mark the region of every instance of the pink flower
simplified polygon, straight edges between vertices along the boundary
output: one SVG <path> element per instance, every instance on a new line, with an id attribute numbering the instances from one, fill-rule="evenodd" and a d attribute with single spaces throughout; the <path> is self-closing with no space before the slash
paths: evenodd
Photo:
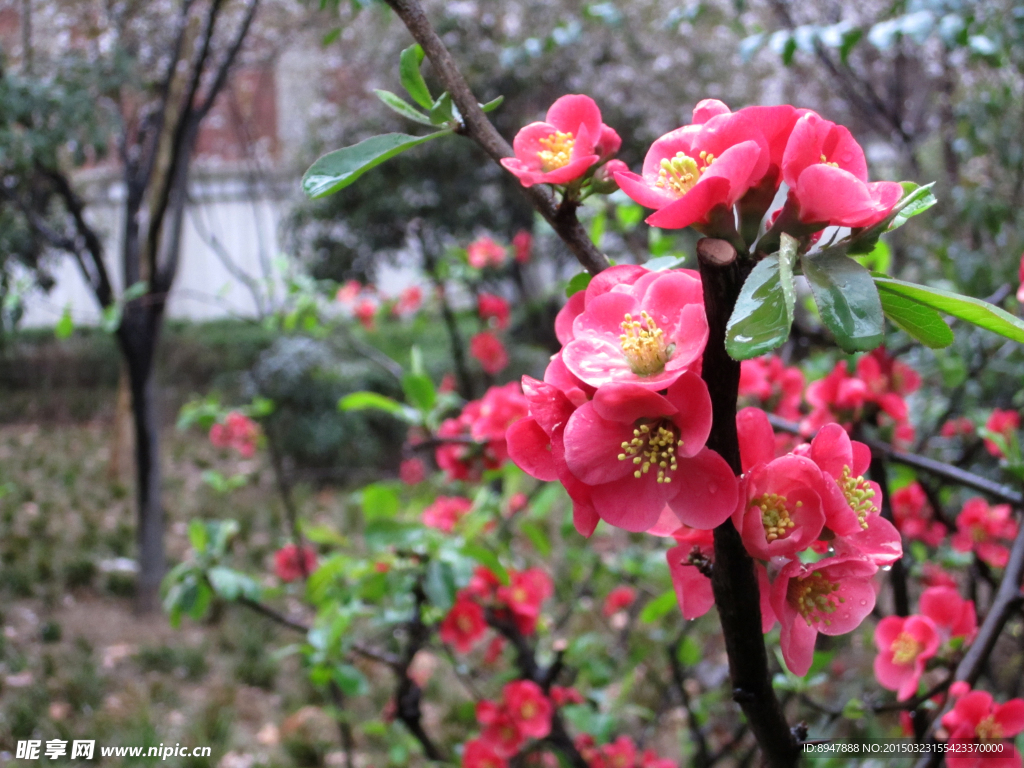
<path id="1" fill-rule="evenodd" d="M 704 123 L 684 126 L 657 139 L 646 154 L 641 175 L 629 172 L 615 173 L 615 179 L 626 194 L 644 207 L 657 209 L 646 221 L 652 226 L 667 228 L 708 225 L 711 212 L 718 206 L 731 207 L 764 176 L 769 164 L 769 149 L 763 134 L 748 116 L 737 113 L 717 115 Z"/>
<path id="2" fill-rule="evenodd" d="M 483 269 L 489 266 L 498 267 L 502 265 L 507 256 L 506 249 L 489 237 L 484 236 L 473 241 L 467 248 L 467 259 L 470 266 L 477 269 Z"/>
<path id="3" fill-rule="evenodd" d="M 259 435 L 259 427 L 257 423 L 238 411 L 231 411 L 226 416 L 223 423 L 216 423 L 210 428 L 209 438 L 212 444 L 219 448 L 232 448 L 245 458 L 250 458 L 254 455 Z"/>
<path id="4" fill-rule="evenodd" d="M 423 461 L 417 458 L 402 460 L 399 470 L 399 476 L 402 482 L 408 485 L 414 485 L 423 481 L 426 475 L 425 468 Z"/>
<path id="5" fill-rule="evenodd" d="M 562 358 L 569 371 L 586 383 L 596 387 L 613 382 L 630 382 L 652 390 L 661 390 L 669 386 L 702 355 L 708 336 L 700 277 L 689 269 L 654 272 L 643 270 L 643 274 L 631 284 L 622 283 L 599 295 L 591 295 L 588 287 L 583 310 L 573 321 L 571 338 L 563 349 Z"/>
<path id="6" fill-rule="evenodd" d="M 375 316 L 378 308 L 376 301 L 369 297 L 364 297 L 356 306 L 354 310 L 354 315 L 363 327 L 369 330 L 374 330 L 375 321 Z"/>
<path id="7" fill-rule="evenodd" d="M 712 530 L 702 531 L 690 528 L 682 528 L 673 535 L 679 545 L 668 550 L 666 554 L 671 577 L 680 609 L 684 619 L 691 620 L 704 615 L 715 603 L 710 579 L 695 566 L 690 563 L 690 556 L 694 549 L 710 561 L 714 561 L 714 542 Z"/>
<path id="8" fill-rule="evenodd" d="M 413 315 L 418 311 L 422 305 L 423 297 L 422 289 L 418 286 L 409 286 L 400 293 L 397 301 L 392 309 L 393 315 L 397 317 L 405 317 Z"/>
<path id="9" fill-rule="evenodd" d="M 974 601 L 962 598 L 955 587 L 941 586 L 933 586 L 924 591 L 919 600 L 919 611 L 933 621 L 943 642 L 956 638 L 962 638 L 969 643 L 977 632 L 977 621 Z"/>
<path id="10" fill-rule="evenodd" d="M 520 230 L 515 235 L 512 240 L 515 261 L 520 264 L 527 264 L 531 259 L 533 240 L 532 234 L 527 230 Z"/>
<path id="11" fill-rule="evenodd" d="M 551 703 L 538 684 L 529 680 L 518 680 L 505 685 L 503 689 L 504 703 L 513 721 L 524 736 L 535 738 L 543 738 L 550 733 L 553 708 Z"/>
<path id="12" fill-rule="evenodd" d="M 479 363 L 485 372 L 491 375 L 496 375 L 508 365 L 509 360 L 508 355 L 502 342 L 490 332 L 484 331 L 473 336 L 470 341 L 470 353 Z"/>
<path id="13" fill-rule="evenodd" d="M 922 541 L 932 547 L 936 547 L 945 539 L 946 529 L 943 524 L 933 519 L 933 512 L 925 494 L 919 483 L 915 482 L 893 493 L 891 499 L 894 522 L 901 533 L 909 539 Z"/>
<path id="14" fill-rule="evenodd" d="M 508 457 L 506 434 L 511 424 L 527 415 L 528 403 L 517 382 L 512 382 L 502 386 L 491 387 L 480 400 L 472 401 L 465 406 L 459 417 L 445 420 L 438 429 L 437 436 L 443 438 L 471 437 L 477 444 L 466 444 L 455 442 L 444 444 L 435 451 L 435 458 L 439 466 L 450 480 L 477 480 L 485 469 L 497 469 Z"/>
<path id="15" fill-rule="evenodd" d="M 787 367 L 777 355 L 742 361 L 739 388 L 739 397 L 748 397 L 756 399 L 761 407 L 786 419 L 795 420 L 800 418 L 800 409 L 805 383 L 803 374 L 798 367 Z"/>
<path id="16" fill-rule="evenodd" d="M 439 635 L 442 641 L 451 645 L 460 653 L 469 653 L 473 648 L 486 634 L 487 626 L 483 608 L 471 598 L 460 593 L 457 597 L 453 606 L 441 623 L 439 631 Z"/>
<path id="17" fill-rule="evenodd" d="M 523 492 L 516 492 L 509 498 L 506 511 L 508 516 L 512 516 L 526 508 L 529 503 L 529 498 Z"/>
<path id="18" fill-rule="evenodd" d="M 1024 729 L 1024 700 L 1018 698 L 1010 700 L 1001 705 L 995 703 L 991 694 L 984 691 L 971 691 L 958 698 L 954 707 L 942 717 L 941 723 L 950 733 L 949 744 L 962 744 L 1003 742 L 1002 752 L 973 752 L 965 750 L 961 752 L 952 749 L 945 754 L 948 768 L 1020 768 L 1021 757 L 1010 740 Z"/>
<path id="19" fill-rule="evenodd" d="M 478 738 L 466 742 L 462 759 L 462 768 L 508 768 L 508 760 L 496 752 L 489 742 Z"/>
<path id="20" fill-rule="evenodd" d="M 565 687 L 553 685 L 550 690 L 550 696 L 553 703 L 559 707 L 569 704 L 582 704 L 585 700 L 578 690 L 572 687 Z"/>
<path id="21" fill-rule="evenodd" d="M 970 418 L 964 417 L 960 417 L 948 420 L 942 425 L 941 433 L 942 437 L 951 438 L 959 435 L 968 436 L 974 433 L 975 427 L 973 422 Z"/>
<path id="22" fill-rule="evenodd" d="M 837 422 L 845 426 L 859 420 L 864 405 L 868 398 L 867 385 L 861 380 L 848 374 L 845 360 L 840 360 L 829 375 L 808 385 L 805 399 L 812 407 L 812 412 L 802 424 L 804 431 L 813 432 L 828 422 Z"/>
<path id="23" fill-rule="evenodd" d="M 362 285 L 356 280 L 347 280 L 338 290 L 336 296 L 337 301 L 345 305 L 352 305 L 355 301 L 362 289 Z"/>
<path id="24" fill-rule="evenodd" d="M 705 384 L 695 373 L 685 372 L 661 396 L 636 383 L 607 384 L 596 391 L 594 399 L 581 405 L 569 418 L 564 431 L 564 458 L 568 470 L 579 482 L 589 487 L 591 502 L 598 516 L 610 524 L 632 531 L 644 531 L 654 526 L 667 503 L 683 523 L 698 528 L 712 528 L 724 521 L 735 509 L 737 485 L 730 467 L 718 454 L 704 447 L 711 425 L 711 401 Z"/>
<path id="25" fill-rule="evenodd" d="M 907 406 L 903 396 L 919 389 L 921 381 L 919 374 L 911 367 L 889 356 L 881 347 L 862 357 L 857 361 L 857 375 L 864 382 L 868 392 L 868 398 L 877 404 L 879 408 L 897 422 L 905 421 L 908 416 Z"/>
<path id="26" fill-rule="evenodd" d="M 824 503 L 829 494 L 822 472 L 814 462 L 807 458 L 793 455 L 788 455 L 755 466 L 744 475 L 740 497 L 744 499 L 733 515 L 733 523 L 741 535 L 747 551 L 757 559 L 768 561 L 775 557 L 794 558 L 818 539 L 825 524 Z"/>
<path id="27" fill-rule="evenodd" d="M 491 701 L 484 700 L 477 703 L 476 714 L 478 722 L 485 726 L 480 737 L 491 749 L 495 753 L 501 757 L 508 758 L 515 756 L 526 740 L 511 714 L 506 708 Z"/>
<path id="28" fill-rule="evenodd" d="M 884 219 L 903 195 L 902 187 L 896 182 L 867 182 L 867 167 L 863 151 L 846 128 L 825 120 L 813 112 L 807 112 L 798 118 L 790 135 L 782 161 L 782 176 L 790 189 L 790 199 L 798 205 L 800 222 L 828 226 L 868 227 Z"/>
<path id="29" fill-rule="evenodd" d="M 966 502 L 956 521 L 957 531 L 953 536 L 951 542 L 954 549 L 964 552 L 974 551 L 977 557 L 993 567 L 1005 567 L 1009 557 L 1009 550 L 1004 544 L 998 543 L 1000 539 L 1013 539 L 1017 534 L 1017 523 L 1013 520 L 1010 506 L 1006 504 L 990 507 L 984 499 L 976 496 Z"/>
<path id="30" fill-rule="evenodd" d="M 505 641 L 503 637 L 499 635 L 495 635 L 487 645 L 484 656 L 484 664 L 493 665 L 500 659 L 505 647 Z"/>
<path id="31" fill-rule="evenodd" d="M 509 571 L 509 585 L 498 587 L 496 597 L 507 606 L 520 632 L 525 635 L 531 635 L 535 630 L 541 607 L 544 601 L 554 594 L 554 585 L 549 575 L 539 568 L 533 568 L 523 571 Z"/>
<path id="32" fill-rule="evenodd" d="M 605 599 L 602 610 L 603 615 L 607 618 L 618 612 L 627 608 L 635 602 L 636 592 L 632 587 L 625 585 L 620 585 L 611 590 Z"/>
<path id="33" fill-rule="evenodd" d="M 456 524 L 472 507 L 472 503 L 469 499 L 462 497 L 454 497 L 440 496 L 423 511 L 423 524 L 450 534 Z"/>
<path id="34" fill-rule="evenodd" d="M 611 133 L 605 133 L 599 108 L 591 98 L 583 95 L 566 95 L 555 101 L 548 111 L 544 122 L 532 123 L 519 130 L 513 142 L 515 157 L 502 159 L 501 164 L 518 178 L 525 188 L 542 183 L 559 185 L 569 183 L 583 176 L 589 168 L 600 160 L 599 146 L 604 138 L 603 149 L 612 145 Z"/>
<path id="35" fill-rule="evenodd" d="M 285 582 L 291 582 L 307 576 L 315 571 L 317 564 L 317 556 L 314 548 L 307 546 L 302 547 L 301 552 L 295 544 L 289 544 L 276 551 L 274 558 L 275 572 L 279 579 Z"/>
<path id="36" fill-rule="evenodd" d="M 808 565 L 794 561 L 783 567 L 771 585 L 770 603 L 781 626 L 780 646 L 787 666 L 795 675 L 804 676 L 812 664 L 815 640 L 819 632 L 828 635 L 842 635 L 855 629 L 875 606 L 875 592 L 871 580 L 878 567 L 862 559 L 850 557 L 833 557 Z"/>
<path id="37" fill-rule="evenodd" d="M 478 298 L 478 312 L 481 319 L 486 322 L 492 319 L 495 320 L 495 324 L 498 329 L 504 329 L 508 326 L 510 313 L 509 303 L 501 297 L 490 293 L 481 293 Z"/>
<path id="38" fill-rule="evenodd" d="M 956 589 L 957 585 L 955 578 L 950 574 L 935 563 L 927 562 L 922 564 L 922 571 L 921 580 L 924 585 L 928 587 L 934 587 L 941 586 Z"/>
<path id="39" fill-rule="evenodd" d="M 897 692 L 897 699 L 902 702 L 916 693 L 920 679 L 924 672 L 927 660 L 935 656 L 940 644 L 940 638 L 933 621 L 926 616 L 914 615 L 909 617 L 890 616 L 882 619 L 876 627 L 875 642 L 879 652 L 874 661 L 875 676 L 883 687 Z"/>
<path id="40" fill-rule="evenodd" d="M 1020 421 L 1019 414 L 1015 411 L 994 409 L 985 426 L 987 430 L 1001 437 L 1005 445 L 1014 439 L 1014 434 L 1020 427 Z M 987 450 L 992 456 L 1001 457 L 1005 455 L 1003 447 L 987 437 L 984 442 Z"/>

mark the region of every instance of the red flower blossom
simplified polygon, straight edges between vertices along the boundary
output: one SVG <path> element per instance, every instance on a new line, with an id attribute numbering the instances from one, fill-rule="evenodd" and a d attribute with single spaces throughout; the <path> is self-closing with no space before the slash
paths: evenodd
<path id="1" fill-rule="evenodd" d="M 525 188 L 541 183 L 561 185 L 569 183 L 584 175 L 590 167 L 600 160 L 599 143 L 602 149 L 609 149 L 614 131 L 605 134 L 599 108 L 592 99 L 584 95 L 566 95 L 555 101 L 548 111 L 544 122 L 531 123 L 518 132 L 513 141 L 514 158 L 503 158 L 500 163 L 518 178 Z"/>
<path id="2" fill-rule="evenodd" d="M 476 709 L 476 718 L 484 727 L 480 738 L 497 754 L 502 757 L 509 758 L 515 756 L 526 740 L 517 723 L 507 708 L 491 701 L 485 700 L 478 703 Z"/>
<path id="3" fill-rule="evenodd" d="M 513 721 L 524 736 L 535 738 L 543 738 L 549 734 L 551 729 L 552 704 L 537 683 L 529 680 L 518 680 L 505 685 L 503 689 L 504 704 Z"/>
<path id="4" fill-rule="evenodd" d="M 935 656 L 940 644 L 940 637 L 933 621 L 926 616 L 914 615 L 908 617 L 890 616 L 883 618 L 876 627 L 875 642 L 879 652 L 874 661 L 874 670 L 876 678 L 883 687 L 897 692 L 897 699 L 902 702 L 916 694 L 920 679 L 924 672 L 927 660 Z"/>
<path id="5" fill-rule="evenodd" d="M 364 297 L 356 306 L 354 310 L 354 315 L 363 327 L 369 330 L 373 330 L 375 326 L 375 318 L 378 307 L 376 301 L 369 297 Z"/>
<path id="6" fill-rule="evenodd" d="M 608 384 L 598 389 L 592 400 L 581 405 L 569 418 L 564 431 L 565 461 L 569 471 L 581 483 L 589 486 L 594 511 L 608 523 L 632 531 L 643 531 L 653 527 L 667 503 L 685 524 L 709 529 L 723 522 L 735 509 L 737 486 L 732 470 L 718 454 L 703 447 L 711 426 L 711 402 L 705 383 L 692 371 L 680 375 L 664 396 L 633 383 Z"/>
<path id="7" fill-rule="evenodd" d="M 474 739 L 466 742 L 462 759 L 462 768 L 508 768 L 508 761 L 496 751 L 491 744 L 483 739 Z"/>
<path id="8" fill-rule="evenodd" d="M 512 240 L 515 261 L 520 264 L 526 264 L 531 260 L 533 240 L 532 234 L 526 230 L 521 230 L 516 233 Z"/>
<path id="9" fill-rule="evenodd" d="M 418 286 L 409 286 L 400 293 L 398 299 L 392 308 L 392 314 L 397 317 L 405 317 L 413 315 L 418 311 L 422 305 L 423 297 L 422 289 Z"/>
<path id="10" fill-rule="evenodd" d="M 507 352 L 501 341 L 491 333 L 486 331 L 475 334 L 470 341 L 470 355 L 477 360 L 485 372 L 491 375 L 496 375 L 508 365 L 509 360 Z"/>
<path id="11" fill-rule="evenodd" d="M 919 600 L 919 612 L 933 621 L 943 642 L 956 638 L 963 638 L 967 643 L 972 640 L 977 631 L 977 620 L 974 601 L 962 598 L 955 587 L 935 586 L 925 590 Z"/>
<path id="12" fill-rule="evenodd" d="M 620 283 L 614 289 L 598 295 L 585 294 L 584 310 L 573 320 L 571 340 L 565 345 L 562 354 L 565 365 L 578 378 L 594 387 L 613 382 L 631 382 L 653 390 L 660 390 L 669 386 L 701 356 L 707 341 L 707 323 L 703 305 L 703 295 L 699 275 L 689 270 L 650 272 L 643 270 L 644 274 L 632 284 Z"/>
<path id="13" fill-rule="evenodd" d="M 906 403 L 903 396 L 919 389 L 921 382 L 919 374 L 911 367 L 889 356 L 881 347 L 862 357 L 857 361 L 857 375 L 866 385 L 869 399 L 897 422 L 905 421 L 908 415 Z"/>
<path id="14" fill-rule="evenodd" d="M 800 418 L 800 407 L 806 380 L 798 367 L 786 367 L 779 357 L 774 355 L 742 361 L 739 388 L 739 397 L 747 397 L 756 399 L 759 406 L 786 419 L 795 420 Z"/>
<path id="15" fill-rule="evenodd" d="M 553 685 L 550 690 L 550 697 L 555 706 L 561 707 L 570 704 L 580 704 L 584 703 L 585 699 L 579 691 L 572 687 L 565 687 Z"/>
<path id="16" fill-rule="evenodd" d="M 614 178 L 624 192 L 639 204 L 657 211 L 646 220 L 652 226 L 670 228 L 707 225 L 712 211 L 719 206 L 731 207 L 764 176 L 769 164 L 769 148 L 764 136 L 749 116 L 736 113 L 716 115 L 702 124 L 688 125 L 668 133 L 654 142 L 646 154 L 641 175 L 630 172 L 617 172 Z"/>
<path id="17" fill-rule="evenodd" d="M 493 294 L 485 293 L 481 293 L 478 298 L 478 310 L 481 320 L 487 322 L 492 319 L 495 320 L 495 324 L 498 329 L 504 329 L 508 326 L 510 313 L 510 308 L 508 302 L 501 297 Z"/>
<path id="18" fill-rule="evenodd" d="M 990 507 L 984 499 L 977 497 L 967 500 L 957 519 L 957 531 L 953 536 L 951 542 L 954 549 L 965 552 L 974 551 L 977 557 L 993 567 L 1004 567 L 1008 561 L 1009 553 L 1008 547 L 998 541 L 1002 539 L 1012 540 L 1017 534 L 1017 523 L 1013 520 L 1010 506 L 1005 504 Z"/>
<path id="19" fill-rule="evenodd" d="M 509 517 L 523 510 L 528 506 L 529 500 L 525 493 L 519 492 L 515 492 L 509 499 L 507 505 L 507 513 Z"/>
<path id="20" fill-rule="evenodd" d="M 921 580 L 924 585 L 928 587 L 935 587 L 939 586 L 950 587 L 956 590 L 957 584 L 953 576 L 934 563 L 927 562 L 922 564 L 922 571 Z"/>
<path id="21" fill-rule="evenodd" d="M 950 732 L 949 745 L 1002 742 L 1002 752 L 976 752 L 952 749 L 946 753 L 946 762 L 949 768 L 1017 768 L 1021 765 L 1021 757 L 1010 740 L 1024 730 L 1024 700 L 1018 698 L 1010 700 L 1001 705 L 995 703 L 992 696 L 984 691 L 972 691 L 959 697 L 953 709 L 943 715 L 941 723 Z"/>
<path id="22" fill-rule="evenodd" d="M 815 639 L 819 632 L 828 635 L 840 635 L 854 630 L 873 609 L 876 595 L 871 580 L 878 567 L 862 559 L 850 557 L 832 557 L 806 566 L 795 560 L 785 566 L 773 580 L 770 596 L 770 603 L 781 626 L 780 646 L 787 666 L 795 675 L 804 676 L 812 664 Z"/>
<path id="23" fill-rule="evenodd" d="M 975 430 L 975 426 L 972 420 L 966 417 L 960 417 L 948 420 L 942 425 L 941 434 L 943 437 L 950 438 L 961 435 L 966 436 L 973 434 Z"/>
<path id="24" fill-rule="evenodd" d="M 505 646 L 505 641 L 503 637 L 499 635 L 495 635 L 487 645 L 484 656 L 484 664 L 492 665 L 500 659 Z"/>
<path id="25" fill-rule="evenodd" d="M 932 547 L 936 547 L 945 539 L 946 529 L 943 524 L 933 519 L 933 511 L 920 484 L 916 481 L 893 493 L 891 499 L 894 522 L 898 530 L 909 539 L 922 541 Z"/>
<path id="26" fill-rule="evenodd" d="M 302 547 L 301 552 L 295 544 L 288 544 L 277 551 L 274 556 L 275 572 L 279 579 L 285 582 L 291 582 L 307 576 L 315 571 L 317 564 L 317 555 L 314 548 L 307 546 Z"/>
<path id="27" fill-rule="evenodd" d="M 423 461 L 417 458 L 402 460 L 399 470 L 399 476 L 402 482 L 408 485 L 414 485 L 424 481 L 426 474 L 425 467 Z"/>
<path id="28" fill-rule="evenodd" d="M 456 599 L 453 606 L 440 625 L 439 634 L 442 641 L 451 645 L 460 653 L 469 653 L 473 648 L 486 634 L 487 626 L 483 608 L 470 597 L 460 594 Z"/>
<path id="29" fill-rule="evenodd" d="M 627 608 L 632 605 L 636 598 L 636 591 L 632 587 L 625 585 L 620 585 L 611 590 L 605 599 L 602 610 L 603 615 L 607 618 L 618 612 Z"/>
<path id="30" fill-rule="evenodd" d="M 209 438 L 213 445 L 220 448 L 232 448 L 245 458 L 250 458 L 254 455 L 259 434 L 259 427 L 257 423 L 238 411 L 232 411 L 227 414 L 223 423 L 217 423 L 211 426 Z"/>
<path id="31" fill-rule="evenodd" d="M 988 437 L 984 442 L 989 453 L 994 456 L 1002 458 L 1005 454 L 1004 448 L 1014 439 L 1016 431 L 1020 428 L 1020 421 L 1019 414 L 1015 411 L 994 409 L 985 426 L 986 430 L 1002 438 L 1003 446 Z"/>
<path id="32" fill-rule="evenodd" d="M 509 585 L 497 588 L 497 598 L 507 606 L 517 627 L 522 634 L 529 635 L 534 632 L 543 602 L 554 594 L 554 585 L 549 575 L 539 568 L 532 568 L 524 571 L 509 571 Z"/>
<path id="33" fill-rule="evenodd" d="M 634 768 L 637 756 L 637 750 L 634 742 L 630 737 L 623 735 L 617 738 L 615 742 L 605 745 L 601 750 L 605 759 L 604 765 L 608 768 Z"/>
<path id="34" fill-rule="evenodd" d="M 807 112 L 798 118 L 790 135 L 782 161 L 782 176 L 790 189 L 789 199 L 799 207 L 799 221 L 824 226 L 868 227 L 884 219 L 903 195 L 902 187 L 896 182 L 867 182 L 867 163 L 863 151 L 846 128 L 825 120 L 813 112 Z"/>
<path id="35" fill-rule="evenodd" d="M 467 248 L 467 259 L 470 266 L 477 269 L 483 269 L 487 267 L 498 267 L 503 264 L 507 256 L 506 249 L 491 238 L 484 236 L 472 241 Z"/>
<path id="36" fill-rule="evenodd" d="M 458 522 L 472 507 L 472 503 L 469 499 L 462 497 L 454 497 L 440 496 L 423 511 L 423 519 L 424 525 L 438 529 L 449 534 Z"/>
<path id="37" fill-rule="evenodd" d="M 845 360 L 841 360 L 827 376 L 808 385 L 805 399 L 812 407 L 812 411 L 800 426 L 807 432 L 814 432 L 826 423 L 837 422 L 846 426 L 859 419 L 864 405 L 868 398 L 867 385 L 861 380 L 848 374 Z"/>
<path id="38" fill-rule="evenodd" d="M 673 535 L 679 545 L 668 550 L 666 554 L 671 577 L 680 609 L 684 619 L 691 620 L 704 615 L 715 604 L 710 579 L 695 566 L 690 563 L 690 556 L 696 547 L 700 555 L 713 562 L 714 558 L 714 547 L 713 530 L 702 531 L 690 528 L 682 528 Z"/>
<path id="39" fill-rule="evenodd" d="M 528 401 L 517 382 L 512 382 L 502 386 L 489 388 L 482 399 L 469 402 L 457 418 L 445 420 L 438 429 L 437 435 L 442 438 L 471 437 L 477 444 L 462 444 L 455 442 L 443 444 L 435 452 L 435 459 L 449 480 L 478 480 L 484 469 L 497 469 L 508 457 L 506 434 L 513 423 L 527 415 Z"/>
<path id="40" fill-rule="evenodd" d="M 356 280 L 348 280 L 339 288 L 336 294 L 336 300 L 345 305 L 352 305 L 362 290 L 362 285 Z"/>

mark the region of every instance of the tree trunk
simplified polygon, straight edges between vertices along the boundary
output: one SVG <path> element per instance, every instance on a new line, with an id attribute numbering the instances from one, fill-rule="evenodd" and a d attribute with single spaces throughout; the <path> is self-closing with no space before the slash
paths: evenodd
<path id="1" fill-rule="evenodd" d="M 140 613 L 152 611 L 159 606 L 159 589 L 166 565 L 163 539 L 164 517 L 161 488 L 160 443 L 160 426 L 154 370 L 155 353 L 163 311 L 150 307 L 140 307 L 134 302 L 127 307 L 118 333 L 128 370 L 135 438 L 137 522 L 136 536 L 138 569 L 136 607 Z"/>

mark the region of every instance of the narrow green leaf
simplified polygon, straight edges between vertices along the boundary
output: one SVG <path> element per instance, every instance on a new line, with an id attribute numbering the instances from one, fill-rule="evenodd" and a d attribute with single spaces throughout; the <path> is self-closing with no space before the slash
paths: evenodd
<path id="1" fill-rule="evenodd" d="M 798 243 L 793 237 L 783 234 L 779 253 L 768 256 L 757 264 L 744 284 L 726 330 L 726 349 L 732 358 L 738 360 L 751 359 L 779 347 L 788 337 L 793 320 L 795 297 L 793 285 L 792 267 L 797 253 Z"/>
<path id="2" fill-rule="evenodd" d="M 586 289 L 592 279 L 592 275 L 587 272 L 581 272 L 570 279 L 567 285 L 565 293 L 567 298 L 571 297 L 578 292 Z"/>
<path id="3" fill-rule="evenodd" d="M 364 514 L 367 520 L 394 518 L 400 510 L 401 505 L 399 496 L 393 489 L 381 484 L 370 484 L 363 489 L 361 503 Z"/>
<path id="4" fill-rule="evenodd" d="M 423 583 L 423 589 L 432 604 L 443 612 L 447 612 L 453 606 L 456 590 L 456 586 L 453 572 L 450 563 L 432 559 L 428 564 L 426 570 L 426 577 Z"/>
<path id="5" fill-rule="evenodd" d="M 433 99 L 424 80 L 420 69 L 424 56 L 424 51 L 418 43 L 402 51 L 400 58 L 400 79 L 403 86 L 413 100 L 423 108 L 430 109 L 433 104 Z"/>
<path id="6" fill-rule="evenodd" d="M 382 410 L 395 415 L 402 415 L 404 405 L 392 399 L 374 392 L 360 391 L 344 396 L 339 400 L 338 407 L 340 411 L 352 411 L 372 409 Z"/>
<path id="7" fill-rule="evenodd" d="M 458 122 L 461 118 L 459 111 L 451 99 L 450 94 L 446 91 L 440 95 L 430 108 L 430 120 L 435 125 L 443 125 L 454 122 Z"/>
<path id="8" fill-rule="evenodd" d="M 488 113 L 495 110 L 502 104 L 505 96 L 501 95 L 496 98 L 484 104 L 480 105 L 483 112 Z"/>
<path id="9" fill-rule="evenodd" d="M 883 311 L 893 324 L 927 346 L 934 349 L 948 347 L 954 340 L 953 333 L 938 311 L 889 290 L 880 289 L 879 294 Z"/>
<path id="10" fill-rule="evenodd" d="M 531 542 L 541 557 L 547 557 L 551 551 L 551 544 L 548 536 L 540 526 L 531 522 L 524 522 L 519 527 L 520 532 L 524 534 Z"/>
<path id="11" fill-rule="evenodd" d="M 318 198 L 335 193 L 353 183 L 368 170 L 407 150 L 450 132 L 443 130 L 420 137 L 397 133 L 390 133 L 369 138 L 355 145 L 330 152 L 318 159 L 306 172 L 302 180 L 303 191 L 311 198 Z"/>
<path id="12" fill-rule="evenodd" d="M 652 623 L 664 617 L 676 606 L 677 600 L 676 595 L 674 590 L 668 590 L 651 601 L 645 606 L 640 615 L 640 620 L 645 623 Z"/>
<path id="13" fill-rule="evenodd" d="M 188 535 L 192 548 L 199 554 L 203 553 L 206 549 L 208 542 L 207 529 L 202 520 L 194 519 L 190 521 L 188 528 Z"/>
<path id="14" fill-rule="evenodd" d="M 374 92 L 379 99 L 392 110 L 406 118 L 425 125 L 433 125 L 428 116 L 415 109 L 414 107 L 400 97 L 393 93 L 382 89 L 375 89 Z"/>
<path id="15" fill-rule="evenodd" d="M 880 345 L 884 339 L 884 320 L 878 292 L 870 274 L 864 267 L 841 253 L 827 251 L 811 256 L 806 255 L 801 259 L 804 274 L 809 281 L 814 298 L 823 321 L 835 337 L 840 347 L 848 353 L 871 350 Z"/>
<path id="16" fill-rule="evenodd" d="M 483 565 L 494 573 L 494 574 L 504 586 L 509 583 L 509 574 L 496 555 L 482 545 L 471 542 L 462 547 L 460 551 L 463 555 L 467 556 Z"/>
<path id="17" fill-rule="evenodd" d="M 919 186 L 913 182 L 901 182 L 904 189 L 904 195 L 898 204 L 899 210 L 887 227 L 886 231 L 891 231 L 903 225 L 910 218 L 924 212 L 937 204 L 937 200 L 932 192 L 933 183 L 923 186 Z"/>
<path id="18" fill-rule="evenodd" d="M 55 336 L 59 339 L 66 339 L 72 335 L 74 328 L 74 324 L 70 306 L 66 306 L 59 320 L 54 329 Z"/>
<path id="19" fill-rule="evenodd" d="M 423 412 L 428 412 L 432 410 L 436 402 L 436 390 L 430 378 L 423 374 L 408 373 L 402 377 L 402 387 L 409 404 Z"/>
<path id="20" fill-rule="evenodd" d="M 1024 321 L 991 304 L 979 299 L 958 294 L 940 289 L 905 282 L 889 278 L 875 277 L 874 280 L 880 291 L 894 293 L 940 312 L 945 313 L 1020 343 L 1024 343 Z"/>

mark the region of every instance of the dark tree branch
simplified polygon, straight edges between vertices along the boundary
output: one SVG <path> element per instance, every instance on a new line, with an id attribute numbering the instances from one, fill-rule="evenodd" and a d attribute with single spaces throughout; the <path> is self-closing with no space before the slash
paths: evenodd
<path id="1" fill-rule="evenodd" d="M 678 638 L 667 650 L 672 673 L 673 684 L 687 715 L 687 720 L 691 738 L 696 750 L 696 754 L 693 759 L 694 768 L 707 768 L 711 764 L 711 760 L 706 738 L 693 710 L 690 696 L 685 687 L 685 671 L 679 657 L 679 650 L 685 638 L 685 633 L 681 633 Z"/>
<path id="2" fill-rule="evenodd" d="M 511 146 L 497 131 L 484 113 L 451 55 L 429 21 L 419 0 L 386 0 L 424 51 L 443 85 L 460 111 L 464 125 L 460 132 L 475 142 L 496 162 L 513 154 Z M 594 275 L 609 266 L 608 258 L 597 249 L 577 217 L 573 206 L 557 205 L 552 195 L 541 185 L 523 189 L 534 207 L 555 230 L 583 267 Z"/>

